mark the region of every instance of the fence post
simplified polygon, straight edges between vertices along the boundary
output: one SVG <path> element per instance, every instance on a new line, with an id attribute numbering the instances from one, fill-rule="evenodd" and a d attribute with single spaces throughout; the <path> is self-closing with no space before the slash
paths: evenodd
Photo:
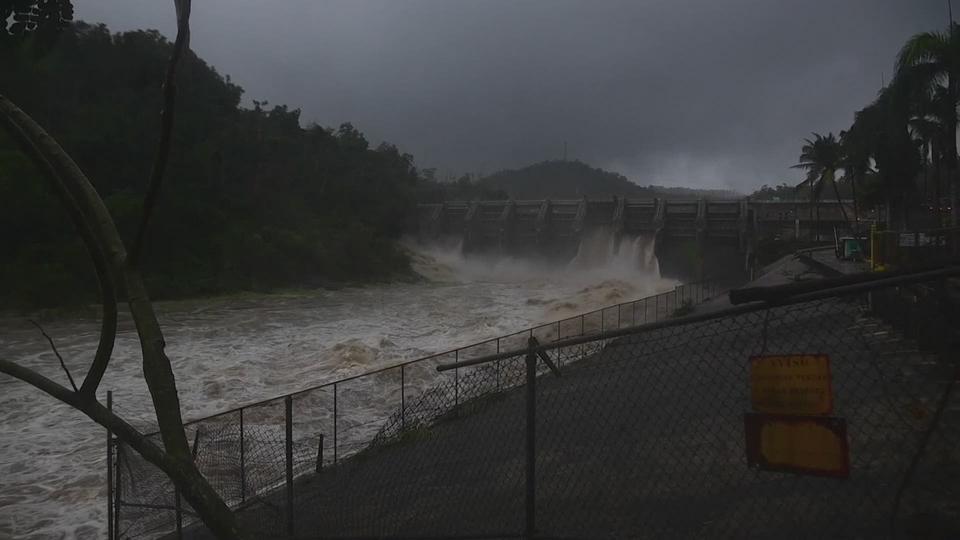
<path id="1" fill-rule="evenodd" d="M 403 364 L 399 367 L 401 367 L 401 430 L 405 430 L 405 365 Z"/>
<path id="2" fill-rule="evenodd" d="M 120 535 L 120 521 L 122 488 L 121 463 L 120 441 L 118 439 L 115 444 L 116 452 L 116 458 L 114 461 L 116 482 L 116 486 L 114 492 L 114 528 L 115 534 L 118 538 Z"/>
<path id="3" fill-rule="evenodd" d="M 201 431 L 199 425 L 195 432 L 192 450 L 191 455 L 192 453 L 192 458 L 195 462 L 197 457 L 199 446 L 199 442 Z"/>
<path id="4" fill-rule="evenodd" d="M 618 330 L 621 326 L 621 312 L 622 304 L 618 304 L 617 306 L 618 310 L 617 327 Z"/>
<path id="5" fill-rule="evenodd" d="M 497 392 L 499 392 L 501 387 L 501 380 L 500 382 L 501 374 L 501 360 L 496 360 L 496 384 Z M 496 353 L 499 354 L 500 352 L 500 340 L 499 336 L 496 340 Z"/>
<path id="6" fill-rule="evenodd" d="M 113 464 L 112 431 L 107 427 L 107 481 L 108 487 L 107 491 L 108 529 L 108 540 L 114 540 L 114 530 L 113 517 L 114 513 L 113 500 Z M 112 391 L 107 391 L 107 409 L 112 412 Z"/>
<path id="7" fill-rule="evenodd" d="M 456 413 L 459 402 L 459 367 L 454 370 L 455 374 L 455 407 L 454 409 Z M 459 348 L 455 352 L 455 363 L 459 362 Z M 456 414 L 459 415 L 459 413 Z"/>
<path id="8" fill-rule="evenodd" d="M 241 486 L 241 502 L 245 502 L 246 481 L 245 470 L 245 457 L 244 424 L 244 410 L 242 407 L 239 411 L 240 433 L 240 464 Z"/>
<path id="9" fill-rule="evenodd" d="M 338 403 L 337 399 L 338 391 L 338 386 L 335 382 L 333 386 L 334 396 L 334 401 L 333 406 L 334 410 L 333 427 L 333 462 L 335 466 L 337 464 L 338 456 L 338 409 L 337 411 Z"/>
<path id="10" fill-rule="evenodd" d="M 292 396 L 285 396 L 285 471 L 286 493 L 286 522 L 288 538 L 294 538 L 294 523 L 293 462 L 292 464 L 293 456 L 292 401 Z"/>
<path id="11" fill-rule="evenodd" d="M 182 525 L 182 506 L 180 490 L 177 487 L 175 490 L 175 507 L 176 529 L 178 539 L 182 540 L 183 536 Z"/>
<path id="12" fill-rule="evenodd" d="M 321 473 L 323 466 L 322 456 L 323 458 L 323 451 L 324 435 L 321 433 L 319 436 L 316 465 L 315 470 L 316 473 Z"/>
<path id="13" fill-rule="evenodd" d="M 532 539 L 535 533 L 535 512 L 536 508 L 535 499 L 536 493 L 535 486 L 536 470 L 535 472 L 536 457 L 535 434 L 536 408 L 536 354 L 532 351 L 535 341 L 531 336 L 528 342 L 529 349 L 526 358 L 526 449 L 525 480 L 526 484 L 525 503 L 525 538 Z"/>

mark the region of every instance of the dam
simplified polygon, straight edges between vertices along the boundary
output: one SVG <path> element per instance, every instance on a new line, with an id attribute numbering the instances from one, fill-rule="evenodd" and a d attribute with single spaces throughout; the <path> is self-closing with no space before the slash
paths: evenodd
<path id="1" fill-rule="evenodd" d="M 712 279 L 734 284 L 749 278 L 757 245 L 762 238 L 789 238 L 807 240 L 832 240 L 834 229 L 848 228 L 847 216 L 853 216 L 852 203 L 795 201 L 633 199 L 625 197 L 549 200 L 446 201 L 419 205 L 416 236 L 424 243 L 453 237 L 461 240 L 464 254 L 491 253 L 507 256 L 528 256 L 560 262 L 574 260 L 584 240 L 598 234 L 608 236 L 612 253 L 621 250 L 626 238 L 652 245 L 664 276 L 685 280 Z"/>

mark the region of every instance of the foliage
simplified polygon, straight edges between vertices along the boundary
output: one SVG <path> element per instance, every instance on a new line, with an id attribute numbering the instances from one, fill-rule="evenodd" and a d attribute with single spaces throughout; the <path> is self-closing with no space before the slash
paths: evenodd
<path id="1" fill-rule="evenodd" d="M 842 148 L 839 142 L 831 132 L 824 136 L 813 132 L 814 139 L 805 139 L 805 144 L 802 148 L 799 162 L 792 167 L 807 170 L 807 175 L 800 188 L 805 184 L 809 190 L 811 201 L 816 204 L 821 200 L 823 189 L 828 185 L 832 187 L 839 207 L 849 228 L 853 229 L 846 212 L 836 180 L 836 172 L 842 166 L 843 160 Z"/>
<path id="2" fill-rule="evenodd" d="M 254 101 L 253 108 L 241 107 L 242 89 L 191 53 L 183 60 L 178 79 L 178 109 L 166 184 L 146 241 L 144 268 L 151 269 L 146 282 L 155 298 L 227 291 L 380 279 L 407 269 L 406 259 L 394 242 L 414 212 L 417 176 L 411 156 L 386 143 L 372 149 L 363 134 L 347 123 L 336 129 L 300 125 L 300 110 Z M 105 27 L 76 23 L 64 32 L 44 57 L 37 59 L 21 47 L 3 46 L 0 59 L 5 71 L 3 92 L 49 129 L 93 181 L 129 244 L 137 225 L 159 126 L 162 76 L 172 45 L 156 31 L 138 31 L 112 35 Z M 15 286 L 0 290 L 0 305 L 44 306 L 70 291 L 90 290 L 91 271 L 79 256 L 81 247 L 57 204 L 9 141 L 0 137 L 0 234 L 4 247 L 0 279 Z"/>
<path id="3" fill-rule="evenodd" d="M 73 8 L 71 0 L 0 0 L 0 45 L 11 45 L 15 44 L 22 46 L 28 42 L 33 46 L 45 48 L 51 45 L 59 34 L 63 30 L 69 25 L 73 18 Z"/>
<path id="4" fill-rule="evenodd" d="M 465 174 L 451 182 L 438 181 L 435 177 L 435 169 L 424 169 L 418 182 L 417 201 L 425 203 L 436 203 L 448 200 L 501 200 L 508 199 L 509 195 L 505 190 L 492 187 L 482 184 L 473 175 Z"/>
<path id="5" fill-rule="evenodd" d="M 925 219 L 931 218 L 926 210 L 918 211 L 917 197 L 922 192 L 925 208 L 932 195 L 938 212 L 941 207 L 942 185 L 951 183 L 955 221 L 959 210 L 956 200 L 959 180 L 956 132 L 958 124 L 957 106 L 960 98 L 960 26 L 953 22 L 947 32 L 922 32 L 911 37 L 903 46 L 896 61 L 896 76 L 869 105 L 856 112 L 852 125 L 840 134 L 839 145 L 832 140 L 828 146 L 825 140 L 807 141 L 802 161 L 810 174 L 804 182 L 822 190 L 818 183 L 840 168 L 845 172 L 840 180 L 850 186 L 857 211 L 861 202 L 886 203 L 891 211 L 893 225 L 907 226 L 912 210 Z M 932 178 L 934 185 L 933 193 L 927 188 Z M 823 162 L 814 172 L 812 163 Z M 818 154 L 806 156 L 808 150 Z"/>
<path id="6" fill-rule="evenodd" d="M 711 198 L 716 199 L 738 198 L 739 194 L 723 190 L 703 190 L 684 188 L 671 188 L 659 186 L 639 186 L 620 174 L 593 167 L 579 161 L 552 160 L 538 163 L 516 170 L 504 170 L 478 180 L 477 184 L 484 189 L 504 191 L 515 199 L 565 198 L 570 199 L 585 197 L 600 198 L 608 198 L 614 196 L 649 198 L 659 197 L 681 199 Z"/>

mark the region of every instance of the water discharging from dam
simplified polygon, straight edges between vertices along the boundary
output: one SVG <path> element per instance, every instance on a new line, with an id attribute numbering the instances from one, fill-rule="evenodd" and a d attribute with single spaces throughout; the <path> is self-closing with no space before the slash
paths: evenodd
<path id="1" fill-rule="evenodd" d="M 413 267 L 423 278 L 420 282 L 382 284 L 333 290 L 294 291 L 268 295 L 250 294 L 156 303 L 180 392 L 185 419 L 201 418 L 234 407 L 511 332 L 537 324 L 671 289 L 676 282 L 660 279 L 652 240 L 643 237 L 623 238 L 616 250 L 610 233 L 599 231 L 583 239 L 576 257 L 564 266 L 516 258 L 464 257 L 457 246 L 427 248 L 410 246 Z M 0 538 L 99 538 L 105 536 L 105 468 L 104 431 L 82 415 L 11 378 L 0 376 Z M 114 358 L 101 387 L 100 400 L 105 401 L 105 390 L 114 390 L 117 411 L 145 430 L 154 414 L 142 377 L 138 342 L 128 314 L 123 313 Z M 0 317 L 0 354 L 53 378 L 61 377 L 59 365 L 42 336 L 21 316 Z M 90 315 L 41 319 L 75 376 L 83 376 L 96 345 L 99 320 Z M 377 415 L 386 389 L 371 387 L 345 398 L 342 408 L 363 417 Z"/>

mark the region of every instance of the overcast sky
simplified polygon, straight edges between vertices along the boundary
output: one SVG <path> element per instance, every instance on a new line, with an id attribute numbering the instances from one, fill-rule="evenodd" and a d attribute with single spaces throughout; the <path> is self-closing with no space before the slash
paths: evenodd
<path id="1" fill-rule="evenodd" d="M 636 183 L 731 188 L 747 192 L 760 185 L 797 179 L 800 173 L 790 170 L 808 133 L 838 131 L 850 125 L 854 111 L 874 99 L 884 76 L 889 79 L 899 46 L 914 32 L 946 28 L 946 0 L 583 0 L 476 0 L 195 0 L 191 46 L 203 58 L 246 90 L 246 97 L 301 108 L 303 122 L 332 126 L 351 121 L 375 143 L 386 139 L 415 156 L 418 167 L 438 167 L 440 171 L 486 173 L 562 156 L 565 140 L 570 157 L 622 173 Z M 175 28 L 173 0 L 75 0 L 77 19 L 105 23 L 114 31 L 154 27 L 172 38 Z"/>

